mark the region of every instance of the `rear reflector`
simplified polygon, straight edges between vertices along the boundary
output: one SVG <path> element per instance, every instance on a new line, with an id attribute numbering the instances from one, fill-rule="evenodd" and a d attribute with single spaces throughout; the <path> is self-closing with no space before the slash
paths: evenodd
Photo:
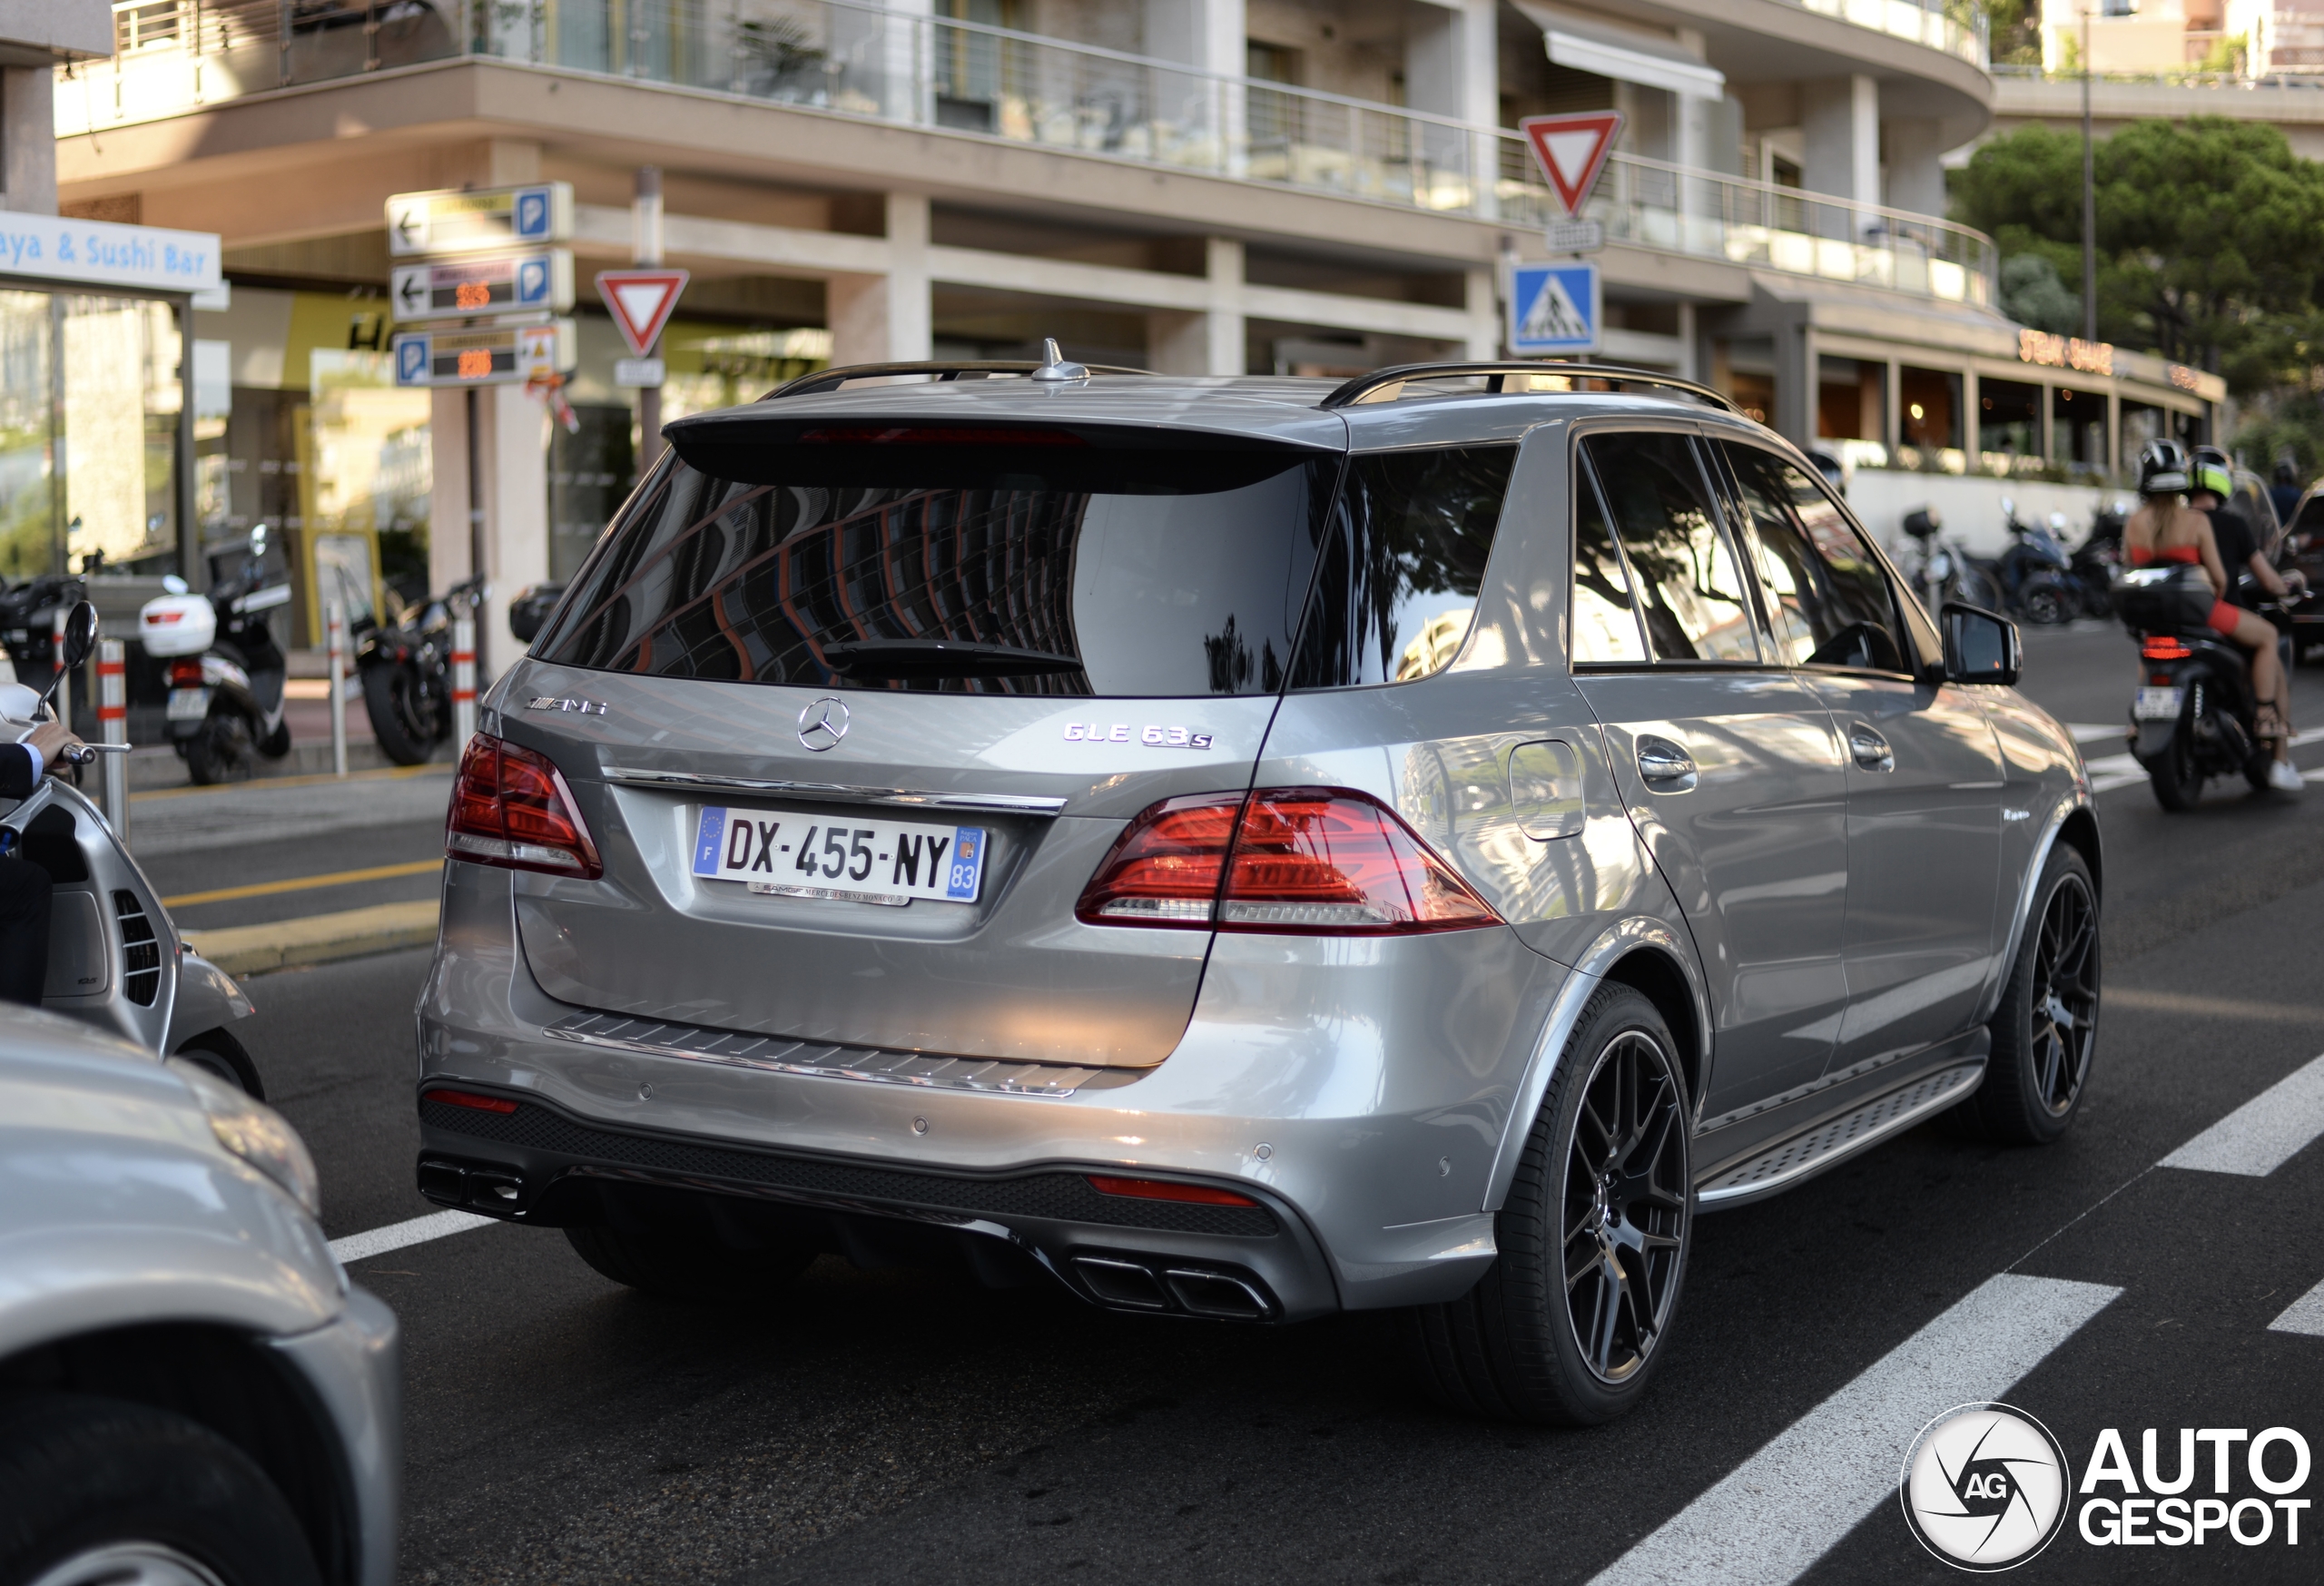
<path id="1" fill-rule="evenodd" d="M 513 1100 L 449 1089 L 431 1089 L 423 1092 L 423 1100 L 444 1103 L 501 1115 L 514 1114 L 518 1104 Z"/>
<path id="2" fill-rule="evenodd" d="M 2191 650 L 2176 637 L 2166 635 L 2148 636 L 2142 644 L 2141 655 L 2143 659 L 2153 660 L 2181 659 L 2191 655 Z"/>
<path id="3" fill-rule="evenodd" d="M 473 736 L 464 753 L 450 800 L 446 843 L 448 855 L 471 862 L 595 880 L 604 873 L 598 854 L 559 771 L 546 756 L 480 733 Z"/>
<path id="4" fill-rule="evenodd" d="M 1085 1177 L 1092 1187 L 1104 1195 L 1152 1200 L 1233 1207 L 1257 1207 L 1259 1203 L 1248 1196 L 1210 1187 L 1150 1179 L 1089 1175 Z"/>
<path id="5" fill-rule="evenodd" d="M 1393 812 L 1365 793 L 1339 789 L 1286 788 L 1258 791 L 1239 801 L 1232 795 L 1198 795 L 1157 803 L 1134 819 L 1086 889 L 1076 913 L 1086 923 L 1159 926 L 1268 933 L 1385 935 L 1474 928 L 1501 922 L 1493 910 Z"/>

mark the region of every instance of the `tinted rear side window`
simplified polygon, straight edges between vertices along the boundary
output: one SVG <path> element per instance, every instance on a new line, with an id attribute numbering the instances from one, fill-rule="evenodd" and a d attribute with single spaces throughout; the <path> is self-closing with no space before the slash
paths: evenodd
<path id="1" fill-rule="evenodd" d="M 614 529 L 535 654 L 556 664 L 643 674 L 753 683 L 999 694 L 1120 696 L 1266 694 L 1283 687 L 1339 457 L 1289 451 L 1111 450 L 1074 439 L 1049 445 L 725 445 L 676 464 Z"/>
<path id="2" fill-rule="evenodd" d="M 1755 662 L 1758 653 L 1739 566 L 1688 438 L 1667 432 L 1591 435 L 1583 444 L 1638 586 L 1641 613 L 1656 659 L 1662 662 Z"/>
<path id="3" fill-rule="evenodd" d="M 1293 681 L 1295 688 L 1319 688 L 1413 680 L 1433 674 L 1452 660 L 1467 636 L 1516 455 L 1513 444 L 1367 454 L 1354 458 L 1326 528 Z"/>

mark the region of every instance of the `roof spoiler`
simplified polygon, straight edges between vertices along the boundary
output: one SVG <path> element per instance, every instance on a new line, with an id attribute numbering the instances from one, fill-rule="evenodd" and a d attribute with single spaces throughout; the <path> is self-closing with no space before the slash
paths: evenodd
<path id="1" fill-rule="evenodd" d="M 1448 361 L 1399 365 L 1381 369 L 1348 380 L 1325 396 L 1318 406 L 1325 409 L 1400 399 L 1404 383 L 1447 378 L 1482 377 L 1490 393 L 1535 394 L 1523 385 L 1512 387 L 1513 378 L 1557 377 L 1573 383 L 1569 389 L 1586 380 L 1603 380 L 1618 390 L 1626 385 L 1668 389 L 1739 415 L 1742 409 L 1723 393 L 1696 382 L 1624 366 L 1528 361 Z"/>

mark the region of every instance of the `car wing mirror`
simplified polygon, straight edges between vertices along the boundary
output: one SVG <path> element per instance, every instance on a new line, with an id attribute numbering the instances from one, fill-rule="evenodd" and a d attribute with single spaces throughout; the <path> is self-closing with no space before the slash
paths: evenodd
<path id="1" fill-rule="evenodd" d="M 1946 603 L 1940 617 L 1944 653 L 1944 675 L 1946 682 L 2014 686 L 2022 675 L 2022 646 L 2017 625 L 1996 614 L 1960 603 Z"/>

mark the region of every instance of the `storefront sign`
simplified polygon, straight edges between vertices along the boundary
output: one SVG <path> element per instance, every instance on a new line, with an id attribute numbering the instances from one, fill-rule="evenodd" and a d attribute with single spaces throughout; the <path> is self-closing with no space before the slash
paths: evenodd
<path id="1" fill-rule="evenodd" d="M 470 318 L 508 312 L 570 310 L 574 298 L 572 254 L 562 248 L 527 253 L 484 255 L 448 261 L 395 266 L 392 271 L 390 300 L 398 320 Z"/>
<path id="2" fill-rule="evenodd" d="M 573 320 L 562 319 L 539 325 L 475 330 L 426 330 L 398 333 L 393 341 L 395 376 L 398 387 L 462 387 L 528 383 L 572 369 L 577 363 L 577 333 Z"/>
<path id="3" fill-rule="evenodd" d="M 215 234 L 0 211 L 0 277 L 15 276 L 71 281 L 145 291 L 185 292 L 215 290 L 222 282 L 220 238 Z"/>
<path id="4" fill-rule="evenodd" d="M 571 239 L 575 203 L 571 183 L 557 182 L 517 187 L 395 194 L 387 201 L 386 218 L 390 256 L 400 258 L 448 252 L 470 252 L 525 244 L 546 244 Z"/>
<path id="5" fill-rule="evenodd" d="M 2187 366 L 2174 363 L 2167 366 L 2166 372 L 2169 382 L 2175 389 L 2191 392 L 2199 392 L 2201 389 L 2201 378 L 2196 370 Z"/>
<path id="6" fill-rule="evenodd" d="M 2030 329 L 2020 329 L 2019 355 L 2022 361 L 2053 368 L 2070 368 L 2077 371 L 2109 376 L 2114 374 L 2114 350 L 2111 344 L 2067 338 Z"/>

